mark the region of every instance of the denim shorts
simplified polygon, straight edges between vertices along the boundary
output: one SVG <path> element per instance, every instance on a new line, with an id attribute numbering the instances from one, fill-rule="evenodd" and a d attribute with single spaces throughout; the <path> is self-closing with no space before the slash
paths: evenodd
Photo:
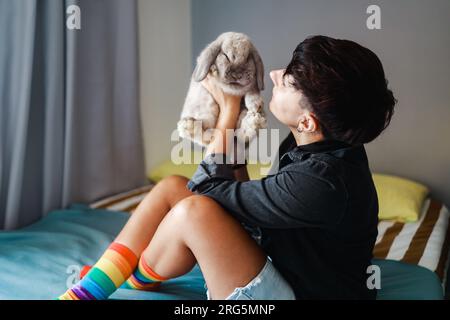
<path id="1" fill-rule="evenodd" d="M 262 236 L 262 232 L 260 228 L 251 226 L 244 223 L 241 223 L 241 224 L 248 234 L 255 240 L 258 245 L 261 245 Z"/>
<path id="2" fill-rule="evenodd" d="M 270 257 L 268 257 L 266 262 L 260 273 L 245 286 L 243 287 L 238 287 L 224 300 L 295 300 L 295 296 L 292 288 L 273 265 Z M 207 289 L 207 299 L 210 299 L 209 291 Z"/>

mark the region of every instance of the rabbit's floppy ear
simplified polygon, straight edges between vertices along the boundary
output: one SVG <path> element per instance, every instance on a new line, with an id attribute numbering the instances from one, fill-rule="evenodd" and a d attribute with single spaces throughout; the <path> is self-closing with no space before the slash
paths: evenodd
<path id="1" fill-rule="evenodd" d="M 259 54 L 255 48 L 253 47 L 251 51 L 251 55 L 254 61 L 256 69 L 257 86 L 260 91 L 264 90 L 264 68 L 262 60 Z"/>
<path id="2" fill-rule="evenodd" d="M 217 39 L 207 46 L 201 53 L 197 59 L 197 64 L 194 70 L 193 75 L 195 81 L 199 82 L 203 80 L 207 75 L 211 66 L 217 57 L 221 49 L 222 40 Z"/>

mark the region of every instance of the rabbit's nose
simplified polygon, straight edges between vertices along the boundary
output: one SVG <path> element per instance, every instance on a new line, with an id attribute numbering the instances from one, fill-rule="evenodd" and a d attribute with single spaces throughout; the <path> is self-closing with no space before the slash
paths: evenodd
<path id="1" fill-rule="evenodd" d="M 232 72 L 231 75 L 233 78 L 237 80 L 242 78 L 242 74 L 237 72 Z"/>

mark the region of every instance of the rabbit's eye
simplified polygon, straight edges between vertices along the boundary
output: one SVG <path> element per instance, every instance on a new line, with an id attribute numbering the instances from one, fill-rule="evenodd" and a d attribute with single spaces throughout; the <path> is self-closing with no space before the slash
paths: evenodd
<path id="1" fill-rule="evenodd" d="M 228 61 L 229 63 L 230 61 L 230 60 L 226 54 L 224 53 L 222 53 L 226 58 Z"/>

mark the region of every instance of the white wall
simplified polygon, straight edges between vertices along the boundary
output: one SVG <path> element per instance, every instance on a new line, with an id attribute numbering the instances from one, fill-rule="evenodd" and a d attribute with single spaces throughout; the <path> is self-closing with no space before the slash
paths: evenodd
<path id="1" fill-rule="evenodd" d="M 266 68 L 266 87 L 264 94 L 266 105 L 270 99 L 272 87 L 267 70 L 285 67 L 290 60 L 296 45 L 308 35 L 321 34 L 353 40 L 373 50 L 382 60 L 391 87 L 398 100 L 398 104 L 390 126 L 379 138 L 367 145 L 367 151 L 372 171 L 393 174 L 416 180 L 430 186 L 433 196 L 450 204 L 450 38 L 449 34 L 450 0 L 425 1 L 421 0 L 341 0 L 337 1 L 321 0 L 207 0 L 192 0 L 193 59 L 192 64 L 203 47 L 224 31 L 238 31 L 246 33 L 252 38 L 262 57 Z M 368 30 L 366 26 L 366 10 L 369 4 L 378 4 L 381 9 L 381 30 Z M 269 125 L 287 131 L 269 113 Z"/>
<path id="2" fill-rule="evenodd" d="M 172 145 L 170 141 L 170 134 L 175 129 L 187 91 L 192 70 L 191 65 L 191 21 L 190 0 L 138 0 L 139 18 L 140 72 L 140 97 L 142 125 L 144 137 L 146 165 L 147 172 L 155 165 L 170 157 L 170 150 Z"/>

